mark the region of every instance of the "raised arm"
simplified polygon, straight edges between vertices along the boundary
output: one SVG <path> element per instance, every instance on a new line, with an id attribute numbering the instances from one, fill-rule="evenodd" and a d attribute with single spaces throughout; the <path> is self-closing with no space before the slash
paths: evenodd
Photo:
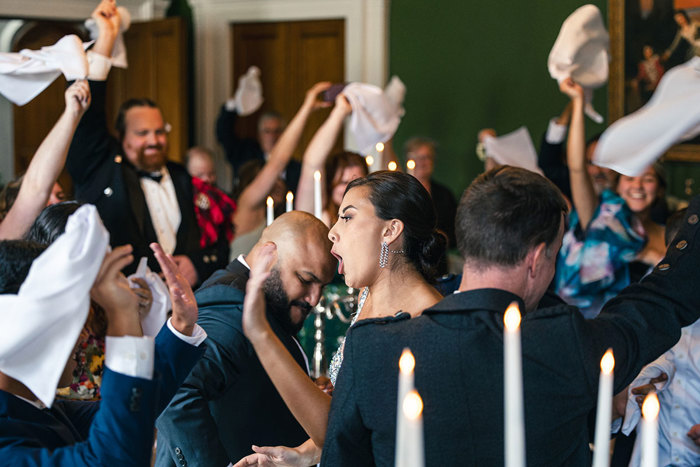
<path id="1" fill-rule="evenodd" d="M 16 200 L 6 217 L 0 224 L 0 240 L 22 238 L 46 204 L 52 189 L 59 175 L 65 164 L 68 149 L 79 121 L 90 104 L 90 91 L 86 81 L 78 81 L 69 87 L 65 93 L 66 108 L 52 129 L 43 141 L 33 157 L 25 175 Z"/>
<path id="2" fill-rule="evenodd" d="M 344 95 L 339 94 L 336 98 L 334 107 L 329 116 L 312 138 L 303 156 L 302 168 L 296 195 L 296 209 L 314 214 L 314 180 L 313 175 L 316 170 L 320 171 L 323 180 L 328 175 L 324 173 L 325 162 L 336 141 L 346 116 L 352 112 L 352 108 Z M 322 199 L 322 206 L 325 206 L 325 199 Z M 322 197 L 326 194 L 322 191 Z"/>
<path id="3" fill-rule="evenodd" d="M 598 206 L 598 199 L 586 167 L 585 150 L 584 97 L 583 89 L 569 77 L 560 84 L 560 90 L 571 98 L 572 103 L 571 120 L 567 145 L 567 161 L 569 170 L 572 198 L 573 203 L 578 215 L 581 227 L 586 230 Z"/>
<path id="4" fill-rule="evenodd" d="M 266 163 L 250 185 L 246 187 L 238 200 L 238 206 L 235 216 L 237 232 L 244 233 L 257 226 L 250 224 L 249 219 L 254 218 L 250 213 L 261 207 L 274 185 L 279 175 L 285 168 L 298 144 L 305 126 L 312 111 L 318 108 L 327 107 L 329 103 L 321 102 L 316 97 L 331 85 L 327 82 L 321 82 L 313 86 L 307 93 L 304 102 L 273 148 Z"/>
<path id="5" fill-rule="evenodd" d="M 302 370 L 271 328 L 265 316 L 265 300 L 263 292 L 263 284 L 269 275 L 276 253 L 276 245 L 272 243 L 264 245 L 255 263 L 251 265 L 250 277 L 247 283 L 242 319 L 244 333 L 253 346 L 262 365 L 287 406 L 294 416 L 311 438 L 316 446 L 323 446 L 330 409 L 331 398 L 316 386 L 306 373 Z"/>

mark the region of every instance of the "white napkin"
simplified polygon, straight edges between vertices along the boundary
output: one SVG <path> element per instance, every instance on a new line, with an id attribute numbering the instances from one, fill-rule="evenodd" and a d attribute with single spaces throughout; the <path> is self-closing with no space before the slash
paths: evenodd
<path id="1" fill-rule="evenodd" d="M 109 236 L 100 219 L 94 206 L 85 204 L 69 217 L 64 234 L 58 237 L 33 263 L 28 274 L 17 295 L 10 294 L 0 295 L 0 371 L 24 384 L 48 407 L 52 405 L 59 379 L 74 348 L 88 315 L 90 300 L 89 293 L 108 247 Z"/>
<path id="2" fill-rule="evenodd" d="M 148 285 L 152 293 L 153 299 L 151 307 L 147 314 L 141 318 L 141 324 L 144 336 L 150 336 L 155 337 L 167 320 L 167 314 L 171 307 L 171 305 L 168 288 L 158 275 L 150 270 L 147 265 L 147 257 L 142 257 L 136 272 L 128 277 L 132 288 L 139 286 L 131 280 L 135 278 L 143 278 Z"/>
<path id="3" fill-rule="evenodd" d="M 599 141 L 593 159 L 596 165 L 607 167 L 626 175 L 635 176 L 640 174 L 674 144 L 694 137 L 700 133 L 700 57 L 694 57 L 686 63 L 675 67 L 664 74 L 654 94 L 647 104 L 635 112 L 616 121 L 604 132 Z"/>
<path id="4" fill-rule="evenodd" d="M 596 122 L 601 123 L 604 118 L 593 109 L 591 102 L 593 91 L 607 82 L 609 71 L 609 35 L 605 28 L 600 10 L 596 6 L 588 4 L 578 8 L 563 23 L 558 36 L 549 55 L 548 62 L 548 67 L 551 77 L 560 82 L 570 77 L 584 88 L 586 102 L 585 113 Z"/>
<path id="5" fill-rule="evenodd" d="M 498 164 L 507 165 L 523 168 L 542 175 L 543 173 L 537 163 L 537 154 L 527 127 L 523 126 L 512 132 L 498 137 L 486 136 L 483 142 L 486 156 L 490 157 L 495 160 Z"/>
<path id="6" fill-rule="evenodd" d="M 117 7 L 120 17 L 120 30 L 115 40 L 111 54 L 111 62 L 112 66 L 126 69 L 128 66 L 126 49 L 123 37 L 123 33 L 129 29 L 131 21 L 131 17 L 130 14 L 126 8 L 120 6 Z M 88 18 L 84 23 L 90 34 L 91 40 L 96 40 L 99 34 L 99 29 L 94 19 Z"/>
<path id="7" fill-rule="evenodd" d="M 252 114 L 260 108 L 264 100 L 262 94 L 262 84 L 260 80 L 261 70 L 255 66 L 251 66 L 244 75 L 240 77 L 238 85 L 233 98 L 228 101 L 226 106 L 229 111 L 235 110 L 239 116 L 246 116 Z"/>
<path id="8" fill-rule="evenodd" d="M 88 77 L 89 67 L 83 44 L 77 36 L 69 35 L 62 38 L 52 46 L 46 46 L 37 51 L 23 50 L 18 53 L 0 53 L 0 92 L 9 100 L 20 106 L 26 104 L 48 87 L 62 72 L 68 81 Z"/>
<path id="9" fill-rule="evenodd" d="M 360 150 L 366 152 L 371 151 L 378 142 L 385 142 L 392 138 L 405 112 L 402 106 L 403 98 L 405 94 L 405 86 L 397 77 L 393 77 L 385 92 L 377 86 L 364 83 L 350 83 L 341 91 L 347 98 L 353 109 L 350 122 L 350 129 L 354 135 Z"/>

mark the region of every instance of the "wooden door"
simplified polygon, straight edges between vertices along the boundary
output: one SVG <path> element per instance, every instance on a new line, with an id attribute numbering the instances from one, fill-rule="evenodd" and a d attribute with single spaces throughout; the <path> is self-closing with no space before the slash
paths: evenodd
<path id="1" fill-rule="evenodd" d="M 257 122 L 261 112 L 273 110 L 281 113 L 288 122 L 295 114 L 303 101 L 306 91 L 318 81 L 343 82 L 345 74 L 344 41 L 344 20 L 321 20 L 313 21 L 262 23 L 235 23 L 231 25 L 233 64 L 230 94 L 233 95 L 240 77 L 253 65 L 261 69 L 264 102 L 262 108 L 252 115 L 239 120 L 236 130 L 241 137 L 257 138 Z M 330 110 L 320 110 L 311 115 L 294 157 L 300 159 L 304 149 L 315 132 L 329 114 Z M 342 134 L 333 150 L 343 150 Z"/>
<path id="2" fill-rule="evenodd" d="M 186 27 L 181 18 L 170 18 L 166 19 L 131 24 L 130 28 L 124 36 L 129 66 L 126 70 L 114 68 L 109 73 L 106 109 L 108 122 L 114 122 L 121 103 L 130 98 L 149 98 L 156 102 L 163 113 L 164 118 L 171 126 L 169 137 L 169 160 L 182 161 L 184 154 L 189 147 L 188 134 L 188 126 L 190 122 L 187 98 L 187 72 L 188 62 L 186 44 Z"/>

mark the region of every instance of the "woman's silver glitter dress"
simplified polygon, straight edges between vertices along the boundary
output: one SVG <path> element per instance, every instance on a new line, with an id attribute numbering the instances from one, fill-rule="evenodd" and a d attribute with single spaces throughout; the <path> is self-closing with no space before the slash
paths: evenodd
<path id="1" fill-rule="evenodd" d="M 333 356 L 330 364 L 328 374 L 333 386 L 335 386 L 336 381 L 343 359 L 343 355 L 345 339 L 344 337 L 343 340 L 337 351 Z M 369 291 L 369 287 L 365 287 L 362 292 L 359 300 L 357 310 L 353 317 L 350 326 L 354 325 L 367 297 Z"/>

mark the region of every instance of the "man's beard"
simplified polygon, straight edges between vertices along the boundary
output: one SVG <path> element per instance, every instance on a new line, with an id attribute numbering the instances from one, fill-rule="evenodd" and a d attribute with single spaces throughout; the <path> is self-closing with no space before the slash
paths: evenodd
<path id="1" fill-rule="evenodd" d="M 167 158 L 164 145 L 159 144 L 153 144 L 140 149 L 138 153 L 138 162 L 141 167 L 139 167 L 140 169 L 153 172 L 158 171 L 165 165 Z M 146 155 L 146 150 L 150 149 L 155 149 L 159 152 L 158 156 L 152 155 Z"/>
<path id="2" fill-rule="evenodd" d="M 312 308 L 307 302 L 301 300 L 297 300 L 290 302 L 282 283 L 280 273 L 278 269 L 274 268 L 262 287 L 266 298 L 267 309 L 280 321 L 284 328 L 290 331 L 295 335 L 302 329 L 305 320 Z M 291 306 L 297 306 L 302 310 L 303 318 L 297 323 L 293 322 L 290 315 L 291 310 Z"/>

